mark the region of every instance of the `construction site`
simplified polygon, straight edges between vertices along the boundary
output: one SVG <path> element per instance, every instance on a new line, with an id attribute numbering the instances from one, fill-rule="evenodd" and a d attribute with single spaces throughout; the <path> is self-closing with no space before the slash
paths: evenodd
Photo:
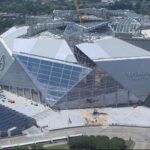
<path id="1" fill-rule="evenodd" d="M 149 50 L 148 42 L 150 36 L 149 32 L 150 24 L 150 17 L 147 15 L 137 14 L 131 10 L 109 10 L 105 8 L 88 8 L 80 9 L 78 5 L 76 0 L 73 0 L 76 10 L 54 10 L 52 14 L 43 16 L 26 16 L 26 25 L 30 26 L 28 30 L 27 36 L 33 36 L 39 34 L 44 31 L 48 31 L 44 35 L 50 36 L 54 36 L 54 38 L 64 38 L 69 44 L 73 48 L 77 44 L 84 42 L 92 42 L 96 40 L 101 39 L 108 36 L 113 36 L 125 40 L 130 43 L 145 49 Z"/>
<path id="2" fill-rule="evenodd" d="M 0 125 L 0 138 L 21 135 L 27 137 L 41 136 L 53 130 L 76 127 L 87 126 L 109 126 L 120 125 L 150 127 L 149 107 L 150 101 L 150 72 L 149 68 L 150 62 L 150 16 L 138 14 L 131 10 L 112 10 L 105 8 L 86 8 L 80 9 L 76 0 L 73 0 L 75 10 L 54 10 L 50 15 L 36 16 L 26 16 L 26 23 L 21 26 L 14 26 L 9 29 L 0 36 L 0 112 L 1 116 Z"/>

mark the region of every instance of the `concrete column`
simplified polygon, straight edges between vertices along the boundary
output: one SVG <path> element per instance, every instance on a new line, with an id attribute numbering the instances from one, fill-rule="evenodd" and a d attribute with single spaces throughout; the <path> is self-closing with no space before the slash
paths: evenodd
<path id="1" fill-rule="evenodd" d="M 127 95 L 128 101 L 128 106 L 129 104 L 130 97 L 130 93 L 129 90 L 127 94 L 129 95 Z"/>
<path id="2" fill-rule="evenodd" d="M 29 92 L 30 90 L 30 95 L 31 97 L 30 96 L 31 100 L 33 100 L 32 91 L 30 88 Z"/>
<path id="3" fill-rule="evenodd" d="M 115 93 L 116 105 L 117 108 L 118 106 L 118 88 L 117 91 Z"/>
<path id="4" fill-rule="evenodd" d="M 25 89 L 23 87 L 23 97 L 25 97 Z"/>

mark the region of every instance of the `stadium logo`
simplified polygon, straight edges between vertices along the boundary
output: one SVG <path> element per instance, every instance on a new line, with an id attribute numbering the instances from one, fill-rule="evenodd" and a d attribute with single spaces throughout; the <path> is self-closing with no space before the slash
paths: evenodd
<path id="1" fill-rule="evenodd" d="M 146 80 L 150 79 L 150 73 L 146 72 L 129 72 L 127 73 L 126 74 L 126 75 L 129 79 L 134 80 Z"/>
<path id="2" fill-rule="evenodd" d="M 5 56 L 3 54 L 0 59 L 0 71 L 3 71 L 5 66 Z"/>

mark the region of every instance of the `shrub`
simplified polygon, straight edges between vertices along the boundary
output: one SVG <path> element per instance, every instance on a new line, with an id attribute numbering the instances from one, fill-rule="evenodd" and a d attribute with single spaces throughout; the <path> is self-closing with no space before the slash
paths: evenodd
<path id="1" fill-rule="evenodd" d="M 81 136 L 83 137 L 79 137 L 71 138 L 69 139 L 68 144 L 70 148 L 70 149 L 74 149 L 91 150 L 97 150 L 102 149 L 100 150 L 107 149 L 111 149 L 120 150 L 118 149 L 122 150 L 127 149 L 125 140 L 121 139 L 122 138 L 115 137 L 111 139 L 108 138 L 110 137 L 104 136 Z"/>

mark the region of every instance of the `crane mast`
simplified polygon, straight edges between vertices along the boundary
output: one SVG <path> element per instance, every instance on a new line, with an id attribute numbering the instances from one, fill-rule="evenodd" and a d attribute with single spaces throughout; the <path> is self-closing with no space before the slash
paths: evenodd
<path id="1" fill-rule="evenodd" d="M 82 23 L 82 18 L 78 4 L 78 1 L 77 0 L 73 0 L 73 2 L 77 12 L 77 14 L 79 18 L 80 23 Z"/>

